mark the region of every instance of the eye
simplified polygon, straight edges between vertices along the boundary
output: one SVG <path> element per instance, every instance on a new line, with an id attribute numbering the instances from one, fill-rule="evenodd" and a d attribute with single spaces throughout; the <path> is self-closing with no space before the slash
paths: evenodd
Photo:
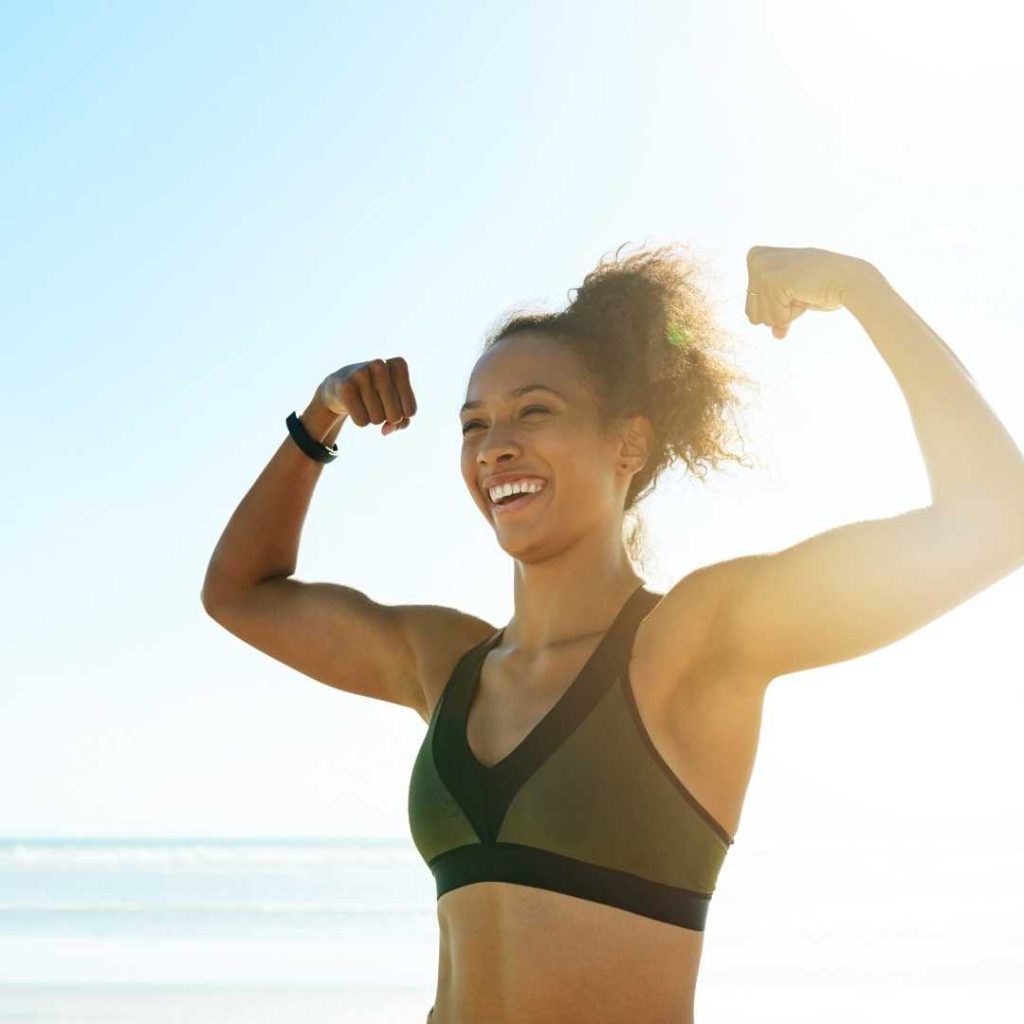
<path id="1" fill-rule="evenodd" d="M 529 406 L 523 410 L 523 416 L 534 411 L 549 413 L 549 409 L 545 407 L 537 405 Z M 471 428 L 483 425 L 478 421 L 474 420 L 463 425 L 462 432 L 464 436 Z"/>

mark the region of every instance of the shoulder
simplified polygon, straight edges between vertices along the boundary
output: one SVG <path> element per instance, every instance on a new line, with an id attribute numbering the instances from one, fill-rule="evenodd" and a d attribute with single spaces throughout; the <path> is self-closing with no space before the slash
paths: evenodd
<path id="1" fill-rule="evenodd" d="M 409 605 L 401 607 L 404 631 L 413 654 L 420 688 L 419 701 L 415 709 L 425 722 L 429 722 L 434 707 L 457 662 L 465 652 L 492 636 L 500 628 L 476 616 L 455 608 L 437 605 Z"/>
<path id="2" fill-rule="evenodd" d="M 736 599 L 757 563 L 757 556 L 741 556 L 698 567 L 675 583 L 645 617 L 637 631 L 634 649 L 636 658 L 651 669 L 668 686 L 699 671 L 700 676 L 728 680 L 738 685 L 756 688 L 766 686 L 769 680 L 748 678 L 735 663 L 732 640 L 733 630 L 731 613 Z"/>

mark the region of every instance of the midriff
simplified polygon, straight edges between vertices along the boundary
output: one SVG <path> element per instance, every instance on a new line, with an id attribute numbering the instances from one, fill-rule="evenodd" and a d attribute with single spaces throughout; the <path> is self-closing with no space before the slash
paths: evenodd
<path id="1" fill-rule="evenodd" d="M 437 903 L 440 932 L 438 985 L 431 1024 L 626 1024 L 692 1024 L 694 992 L 704 933 L 563 894 L 504 883 L 482 882 L 445 893 Z"/>

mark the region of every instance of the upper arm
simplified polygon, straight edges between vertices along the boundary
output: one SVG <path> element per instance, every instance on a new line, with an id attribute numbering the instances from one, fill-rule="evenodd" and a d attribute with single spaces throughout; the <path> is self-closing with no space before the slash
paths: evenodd
<path id="1" fill-rule="evenodd" d="M 639 624 L 634 649 L 646 663 L 646 673 L 649 679 L 658 679 L 667 696 L 680 683 L 697 675 L 732 681 L 740 670 L 729 650 L 722 623 L 727 604 L 745 570 L 744 559 L 739 558 L 697 567 L 674 584 Z"/>
<path id="2" fill-rule="evenodd" d="M 861 656 L 887 645 L 919 629 L 1019 567 L 1023 560 L 1015 532 L 1000 527 L 994 519 L 956 513 L 930 506 L 887 518 L 857 522 L 831 529 L 778 552 L 744 557 L 727 563 L 728 587 L 718 624 L 717 642 L 728 662 L 751 677 L 764 680 Z"/>
<path id="3" fill-rule="evenodd" d="M 316 680 L 348 692 L 413 708 L 423 717 L 428 703 L 424 674 L 438 653 L 470 636 L 478 637 L 485 623 L 456 609 L 434 605 L 389 605 L 378 603 L 354 588 L 327 582 L 305 582 L 289 576 L 264 580 L 240 596 L 207 610 L 211 617 L 235 636 L 279 661 Z"/>

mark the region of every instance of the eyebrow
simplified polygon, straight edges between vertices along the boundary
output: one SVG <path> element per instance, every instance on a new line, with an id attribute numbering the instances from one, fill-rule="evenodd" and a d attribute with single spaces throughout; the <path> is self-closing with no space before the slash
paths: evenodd
<path id="1" fill-rule="evenodd" d="M 519 397 L 524 394 L 531 391 L 538 390 L 546 391 L 556 396 L 563 401 L 566 401 L 563 395 L 555 389 L 547 385 L 539 383 L 530 383 L 514 389 L 508 393 L 509 397 Z M 460 410 L 460 415 L 467 410 L 478 408 L 485 404 L 481 401 L 469 401 L 464 403 Z"/>

